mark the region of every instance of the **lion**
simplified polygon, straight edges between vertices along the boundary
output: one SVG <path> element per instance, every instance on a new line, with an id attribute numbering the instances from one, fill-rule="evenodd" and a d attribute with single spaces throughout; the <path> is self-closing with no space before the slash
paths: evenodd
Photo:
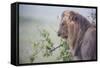
<path id="1" fill-rule="evenodd" d="M 93 24 L 88 21 L 85 17 L 78 13 L 73 11 L 66 10 L 62 13 L 60 27 L 58 31 L 58 36 L 59 36 L 66 40 L 69 46 L 71 53 L 73 56 L 73 60 L 96 60 L 97 55 L 96 52 L 97 54 L 96 49 L 96 25 Z"/>

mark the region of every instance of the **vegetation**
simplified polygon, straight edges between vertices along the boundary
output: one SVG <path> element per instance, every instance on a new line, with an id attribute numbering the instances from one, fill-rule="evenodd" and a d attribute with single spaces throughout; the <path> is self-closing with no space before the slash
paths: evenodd
<path id="1" fill-rule="evenodd" d="M 53 56 L 53 52 L 57 50 L 56 49 L 60 48 L 59 54 L 61 55 L 57 56 L 58 57 L 54 60 L 58 60 L 67 61 L 71 60 L 72 56 L 71 57 L 71 53 L 68 52 L 69 48 L 67 42 L 61 39 L 60 40 L 60 45 L 59 43 L 58 47 L 55 47 L 53 46 L 54 44 L 50 37 L 50 33 L 48 31 L 44 30 L 42 30 L 41 32 L 40 30 L 40 34 L 42 38 L 42 39 L 36 42 L 33 42 L 33 53 L 31 57 L 30 58 L 30 62 L 33 63 L 34 63 L 35 57 L 36 59 L 39 53 L 40 55 L 40 52 L 42 52 L 42 56 L 48 58 L 51 56 Z"/>
<path id="2" fill-rule="evenodd" d="M 92 11 L 88 17 L 89 18 L 91 18 L 91 22 L 96 24 L 96 11 L 90 10 Z"/>
<path id="3" fill-rule="evenodd" d="M 95 23 L 96 23 L 96 12 L 92 12 L 91 14 L 92 22 Z"/>
<path id="4" fill-rule="evenodd" d="M 57 59 L 62 59 L 64 61 L 70 61 L 72 58 L 72 56 L 70 52 L 69 53 L 69 48 L 67 42 L 61 39 L 60 44 L 61 47 L 60 56 L 59 55 Z"/>

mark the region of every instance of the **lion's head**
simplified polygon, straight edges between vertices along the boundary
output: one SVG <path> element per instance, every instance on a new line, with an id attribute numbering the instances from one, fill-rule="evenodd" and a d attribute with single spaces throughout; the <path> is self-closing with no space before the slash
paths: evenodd
<path id="1" fill-rule="evenodd" d="M 73 11 L 69 11 L 67 10 L 63 12 L 61 18 L 60 27 L 58 31 L 58 36 L 63 37 L 61 38 L 67 39 L 68 42 L 72 49 L 73 47 L 74 49 L 74 46 L 76 42 L 77 41 L 81 38 L 84 33 L 89 26 L 90 23 L 89 22 L 86 18 L 79 14 Z"/>

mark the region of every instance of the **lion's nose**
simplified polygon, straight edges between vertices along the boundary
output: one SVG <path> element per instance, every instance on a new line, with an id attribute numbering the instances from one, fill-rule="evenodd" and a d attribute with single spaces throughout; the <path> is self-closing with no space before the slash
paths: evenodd
<path id="1" fill-rule="evenodd" d="M 61 35 L 58 31 L 58 36 L 60 36 Z"/>

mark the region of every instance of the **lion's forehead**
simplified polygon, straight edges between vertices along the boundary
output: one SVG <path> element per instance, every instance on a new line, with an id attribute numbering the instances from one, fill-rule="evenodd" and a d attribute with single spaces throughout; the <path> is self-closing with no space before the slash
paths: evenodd
<path id="1" fill-rule="evenodd" d="M 60 20 L 64 21 L 69 19 L 68 18 L 70 17 L 70 12 L 68 11 L 64 11 L 62 14 L 62 19 Z"/>

